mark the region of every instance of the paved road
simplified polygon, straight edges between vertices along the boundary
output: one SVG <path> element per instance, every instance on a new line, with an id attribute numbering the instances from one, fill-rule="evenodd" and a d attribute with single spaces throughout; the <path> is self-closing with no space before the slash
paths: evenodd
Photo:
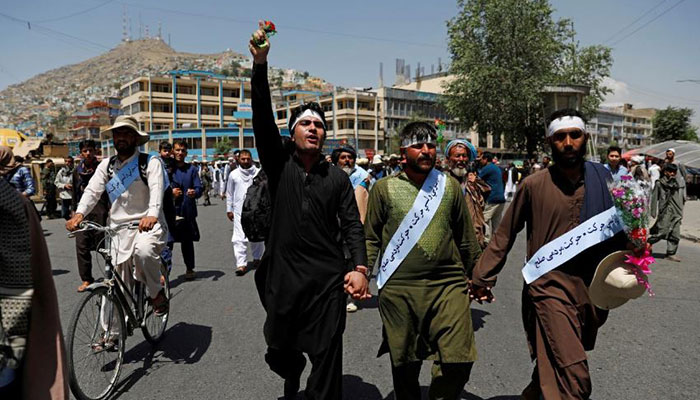
<path id="1" fill-rule="evenodd" d="M 177 247 L 171 319 L 167 335 L 156 348 L 152 348 L 138 332 L 128 340 L 120 386 L 115 397 L 122 399 L 278 399 L 282 392 L 282 381 L 267 369 L 263 359 L 265 347 L 262 331 L 264 315 L 254 288 L 253 273 L 240 278 L 234 275 L 230 238 L 232 228 L 225 216 L 223 203 L 219 201 L 213 206 L 200 208 L 200 224 L 203 240 L 196 246 L 198 278 L 195 282 L 184 282 L 180 276 L 185 270 Z M 700 261 L 700 246 L 683 240 L 678 254 L 687 261 L 680 264 L 660 260 L 654 267 L 652 283 L 657 294 L 655 298 L 643 297 L 614 311 L 600 333 L 596 350 L 590 353 L 595 399 L 697 399 L 700 392 Z M 497 300 L 494 304 L 472 307 L 479 358 L 463 397 L 470 400 L 489 399 L 514 400 L 529 380 L 531 368 L 520 317 L 520 294 L 522 285 L 519 270 L 525 252 L 522 237 L 516 244 L 495 292 Z M 381 325 L 375 302 L 368 302 L 363 309 L 349 316 L 344 342 L 344 390 L 346 399 L 377 400 L 393 398 L 388 356 L 375 358 L 381 335 Z M 59 299 L 64 330 L 79 296 L 75 291 L 79 281 L 75 264 L 74 243 L 66 237 L 62 220 L 44 221 Z M 426 387 L 429 382 L 429 369 L 426 365 L 421 373 L 421 383 Z"/>

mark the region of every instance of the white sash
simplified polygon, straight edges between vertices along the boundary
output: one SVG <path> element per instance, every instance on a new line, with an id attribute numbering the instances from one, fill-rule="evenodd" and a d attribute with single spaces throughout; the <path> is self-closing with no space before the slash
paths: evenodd
<path id="1" fill-rule="evenodd" d="M 523 267 L 522 272 L 525 282 L 529 284 L 548 272 L 568 261 L 581 252 L 596 244 L 600 243 L 610 238 L 622 230 L 623 226 L 617 214 L 616 208 L 614 206 L 590 218 L 572 230 L 565 233 L 541 247 Z"/>
<path id="2" fill-rule="evenodd" d="M 124 193 L 127 189 L 136 179 L 140 177 L 138 161 L 139 163 L 139 154 L 137 152 L 134 158 L 129 163 L 125 165 L 118 171 L 116 171 L 111 179 L 106 185 L 105 189 L 108 195 L 110 202 L 113 203 L 120 195 Z"/>
<path id="3" fill-rule="evenodd" d="M 377 274 L 377 285 L 380 290 L 398 268 L 402 262 L 420 238 L 437 211 L 444 194 L 446 181 L 445 175 L 436 169 L 432 169 L 418 193 L 411 209 L 404 218 L 388 244 L 382 258 L 379 270 Z"/>

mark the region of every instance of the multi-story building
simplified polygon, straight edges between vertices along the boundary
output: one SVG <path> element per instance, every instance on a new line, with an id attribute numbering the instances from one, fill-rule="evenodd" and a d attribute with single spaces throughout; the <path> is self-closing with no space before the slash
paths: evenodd
<path id="1" fill-rule="evenodd" d="M 614 142 L 619 143 L 621 139 L 621 134 L 624 128 L 624 115 L 613 108 L 599 108 L 594 116 L 588 122 L 586 127 L 594 146 L 599 147 L 605 147 L 610 146 Z"/>
<path id="2" fill-rule="evenodd" d="M 287 128 L 287 123 L 291 110 L 304 103 L 314 101 L 319 103 L 325 112 L 324 116 L 328 125 L 327 139 L 336 140 L 351 143 L 359 150 L 384 151 L 384 131 L 378 116 L 380 104 L 376 93 L 366 90 L 354 89 L 331 92 L 320 92 L 296 90 L 282 93 L 281 99 L 275 106 L 276 124 L 282 129 Z"/>
<path id="3" fill-rule="evenodd" d="M 147 131 L 167 130 L 185 128 L 239 127 L 243 128 L 251 126 L 248 116 L 250 109 L 250 83 L 248 79 L 236 79 L 204 71 L 177 70 L 168 72 L 167 76 L 155 76 L 139 77 L 121 86 L 121 113 L 135 116 L 141 129 Z"/>
<path id="4" fill-rule="evenodd" d="M 652 122 L 657 110 L 653 108 L 634 109 L 631 104 L 626 104 L 621 108 L 625 118 L 624 123 L 623 142 L 626 148 L 636 148 L 652 144 L 653 124 Z"/>
<path id="5" fill-rule="evenodd" d="M 510 153 L 505 144 L 505 139 L 503 135 L 479 135 L 475 129 L 464 129 L 458 119 L 451 117 L 440 103 L 439 98 L 444 92 L 446 84 L 454 80 L 454 76 L 446 72 L 439 72 L 428 75 L 419 75 L 409 82 L 395 85 L 391 87 L 381 87 L 376 90 L 381 102 L 381 119 L 386 131 L 386 142 L 388 147 L 390 143 L 396 143 L 400 128 L 409 120 L 421 119 L 429 123 L 439 118 L 445 122 L 446 128 L 444 132 L 445 140 L 460 138 L 466 139 L 482 150 L 499 154 Z M 390 151 L 398 151 L 395 147 Z"/>
<path id="6" fill-rule="evenodd" d="M 600 107 L 594 117 L 588 122 L 587 129 L 595 146 L 609 146 L 614 142 L 624 150 L 636 148 L 649 145 L 653 143 L 653 127 L 652 120 L 657 110 L 652 108 L 634 109 L 632 104 L 623 104 L 625 105 L 614 107 Z"/>

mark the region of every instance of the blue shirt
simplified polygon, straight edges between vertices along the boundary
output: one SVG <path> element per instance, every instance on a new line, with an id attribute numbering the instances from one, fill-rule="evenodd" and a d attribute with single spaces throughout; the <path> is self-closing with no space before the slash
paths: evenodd
<path id="1" fill-rule="evenodd" d="M 35 185 L 30 172 L 28 168 L 24 166 L 20 166 L 15 172 L 9 180 L 9 183 L 20 193 L 25 193 L 30 196 L 36 193 Z"/>
<path id="2" fill-rule="evenodd" d="M 504 187 L 501 169 L 493 163 L 489 163 L 479 170 L 479 177 L 485 181 L 491 188 L 490 194 L 486 200 L 487 204 L 496 204 L 505 203 Z"/>
<path id="3" fill-rule="evenodd" d="M 623 166 L 618 164 L 618 166 L 617 170 L 613 171 L 609 163 L 604 164 L 604 165 L 607 170 L 611 172 L 614 181 L 618 181 L 620 180 L 622 176 L 627 175 L 629 174 L 627 168 Z"/>

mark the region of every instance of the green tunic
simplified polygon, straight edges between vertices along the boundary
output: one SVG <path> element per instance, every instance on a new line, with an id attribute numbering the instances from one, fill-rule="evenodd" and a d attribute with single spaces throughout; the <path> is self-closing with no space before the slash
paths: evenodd
<path id="1" fill-rule="evenodd" d="M 437 212 L 417 243 L 379 293 L 379 309 L 384 329 L 384 340 L 379 355 L 389 351 L 393 365 L 397 366 L 416 361 L 429 359 L 445 363 L 457 363 L 470 362 L 477 358 L 467 290 L 467 278 L 481 253 L 459 182 L 447 175 L 445 192 Z M 385 249 L 404 217 L 409 212 L 421 186 L 409 180 L 404 171 L 397 175 L 378 180 L 370 193 L 365 231 L 369 265 L 375 265 L 376 260 Z"/>

